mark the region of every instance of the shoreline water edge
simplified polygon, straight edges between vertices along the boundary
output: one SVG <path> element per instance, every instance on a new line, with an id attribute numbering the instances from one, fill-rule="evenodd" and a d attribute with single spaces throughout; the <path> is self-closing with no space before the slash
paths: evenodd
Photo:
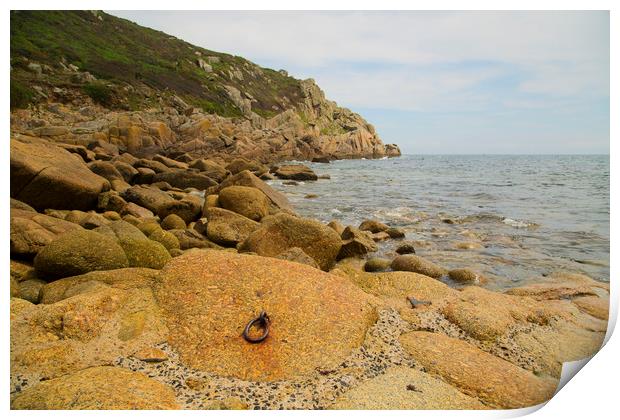
<path id="1" fill-rule="evenodd" d="M 100 408 L 267 409 L 479 409 L 528 407 L 551 399 L 559 379 L 562 362 L 587 357 L 599 349 L 607 327 L 609 285 L 576 272 L 552 271 L 506 290 L 490 286 L 488 274 L 418 255 L 424 245 L 411 230 L 375 219 L 354 226 L 300 217 L 283 189 L 332 181 L 327 170 L 316 173 L 303 163 L 272 165 L 237 158 L 226 164 L 179 154 L 138 159 L 127 153 L 94 152 L 80 145 L 65 145 L 18 134 L 11 141 L 11 404 L 13 409 Z M 245 340 L 242 333 L 246 324 L 250 335 L 260 335 L 261 324 L 249 324 L 263 310 L 269 317 L 268 336 L 258 344 Z M 205 173 L 222 175 L 219 181 L 195 189 Z M 449 227 L 459 226 L 459 220 L 441 219 L 437 222 Z M 58 203 L 71 203 L 73 210 L 53 208 Z M 473 234 L 469 242 L 484 242 Z"/>

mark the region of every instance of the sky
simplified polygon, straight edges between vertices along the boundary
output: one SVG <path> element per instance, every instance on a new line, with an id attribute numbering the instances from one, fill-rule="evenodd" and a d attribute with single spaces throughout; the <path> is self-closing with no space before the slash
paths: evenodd
<path id="1" fill-rule="evenodd" d="M 609 13 L 605 11 L 398 11 L 384 12 L 288 11 L 115 11 L 109 13 L 170 34 L 201 47 L 244 57 L 263 67 L 286 70 L 297 79 L 314 78 L 330 99 L 358 113 L 375 126 L 384 143 L 397 143 L 405 154 L 609 154 L 609 124 L 610 58 Z"/>

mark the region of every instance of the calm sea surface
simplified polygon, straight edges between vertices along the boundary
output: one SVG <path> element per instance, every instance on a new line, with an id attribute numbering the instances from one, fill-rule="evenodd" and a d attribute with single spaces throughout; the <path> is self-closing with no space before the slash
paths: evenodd
<path id="1" fill-rule="evenodd" d="M 404 229 L 408 240 L 417 241 L 416 252 L 447 268 L 469 267 L 483 273 L 489 280 L 489 287 L 503 289 L 523 284 L 533 278 L 559 270 L 583 273 L 602 281 L 609 281 L 609 227 L 610 213 L 609 184 L 609 156 L 545 155 L 502 156 L 494 155 L 461 156 L 453 155 L 426 155 L 376 160 L 341 160 L 327 164 L 305 163 L 319 174 L 329 174 L 332 179 L 301 183 L 295 186 L 285 185 L 280 181 L 270 181 L 271 186 L 286 193 L 299 214 L 327 222 L 333 219 L 356 226 L 364 219 L 373 218 Z M 392 256 L 397 243 L 392 240 L 380 243 L 379 255 Z M 462 249 L 466 241 L 479 249 Z M 309 194 L 317 194 L 318 198 L 304 198 Z"/>

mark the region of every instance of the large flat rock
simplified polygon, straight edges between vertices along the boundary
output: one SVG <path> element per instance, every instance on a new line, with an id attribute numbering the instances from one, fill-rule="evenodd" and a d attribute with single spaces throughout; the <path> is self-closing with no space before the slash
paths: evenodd
<path id="1" fill-rule="evenodd" d="M 156 287 L 156 296 L 165 316 L 170 333 L 169 342 L 180 354 L 183 362 L 193 367 L 222 375 L 262 381 L 290 378 L 314 371 L 317 367 L 328 368 L 341 362 L 353 349 L 361 345 L 367 329 L 374 321 L 376 315 L 367 295 L 347 280 L 304 265 L 282 260 L 211 250 L 200 250 L 173 259 L 162 271 Z M 270 334 L 261 344 L 250 344 L 241 337 L 245 325 L 263 310 L 267 312 L 271 320 Z"/>
<path id="2" fill-rule="evenodd" d="M 557 381 L 548 377 L 539 377 L 534 374 L 498 357 L 485 352 L 475 346 L 464 341 L 446 336 L 442 334 L 423 331 L 415 331 L 401 336 L 400 341 L 406 351 L 410 353 L 414 360 L 421 365 L 429 372 L 439 376 L 445 381 L 460 389 L 465 394 L 478 398 L 486 404 L 492 407 L 503 408 L 518 408 L 536 405 L 549 400 L 553 395 L 557 386 Z"/>

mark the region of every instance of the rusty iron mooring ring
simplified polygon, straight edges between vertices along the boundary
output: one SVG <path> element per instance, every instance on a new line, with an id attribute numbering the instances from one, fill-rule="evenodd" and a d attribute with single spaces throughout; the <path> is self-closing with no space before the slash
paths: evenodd
<path id="1" fill-rule="evenodd" d="M 251 320 L 246 326 L 243 332 L 243 338 L 247 341 L 251 343 L 259 343 L 265 340 L 269 333 L 270 320 L 269 317 L 265 311 L 262 311 L 258 317 Z M 263 329 L 263 334 L 258 337 L 251 337 L 249 333 L 252 326 L 257 325 Z"/>

